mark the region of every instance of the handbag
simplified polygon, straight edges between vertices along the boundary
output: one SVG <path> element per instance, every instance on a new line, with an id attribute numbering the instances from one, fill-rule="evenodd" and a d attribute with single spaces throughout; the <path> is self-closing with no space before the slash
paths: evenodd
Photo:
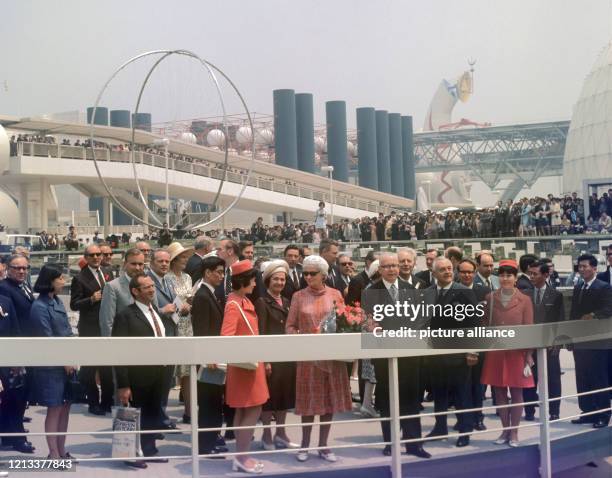
<path id="1" fill-rule="evenodd" d="M 197 378 L 199 382 L 210 384 L 219 385 L 224 385 L 226 380 L 226 364 L 217 364 L 217 368 L 211 369 L 204 365 L 201 366 Z"/>
<path id="2" fill-rule="evenodd" d="M 229 365 L 251 371 L 257 370 L 259 364 L 256 360 L 255 362 L 251 362 L 235 363 L 229 364 Z M 245 322 L 251 333 L 254 337 L 256 335 L 253 330 L 244 312 L 239 304 L 235 301 L 228 302 L 235 304 L 238 308 Z"/>
<path id="3" fill-rule="evenodd" d="M 74 370 L 71 374 L 67 375 L 65 384 L 64 389 L 64 400 L 74 403 L 87 403 L 86 388 L 82 382 L 79 378 L 79 374 Z"/>
<path id="4" fill-rule="evenodd" d="M 112 442 L 112 452 L 111 456 L 114 458 L 131 458 L 142 455 L 140 447 L 140 439 L 138 434 L 123 433 L 121 434 L 113 435 Z M 112 428 L 113 431 L 132 431 L 136 432 L 140 431 L 140 421 L 141 409 L 135 408 L 121 406 L 119 407 L 113 407 L 112 411 L 113 415 Z"/>

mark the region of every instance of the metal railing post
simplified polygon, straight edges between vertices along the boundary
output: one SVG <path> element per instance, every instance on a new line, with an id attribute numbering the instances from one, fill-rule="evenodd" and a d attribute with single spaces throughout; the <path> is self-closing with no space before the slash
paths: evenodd
<path id="1" fill-rule="evenodd" d="M 551 457 L 550 434 L 549 405 L 548 375 L 547 364 L 547 348 L 538 348 L 537 353 L 538 385 L 539 401 L 539 415 L 541 424 L 540 429 L 540 442 L 539 446 L 540 456 L 540 466 L 539 470 L 541 478 L 551 478 Z"/>
<path id="2" fill-rule="evenodd" d="M 400 441 L 401 437 L 400 430 L 399 394 L 398 375 L 398 363 L 397 358 L 388 358 L 389 387 L 391 439 L 392 462 L 391 463 L 391 474 L 392 478 L 401 478 L 401 446 Z"/>
<path id="3" fill-rule="evenodd" d="M 197 365 L 190 365 L 190 374 L 189 378 L 190 382 L 190 387 L 189 391 L 190 397 L 191 435 L 191 443 L 192 451 L 191 455 L 192 459 L 192 478 L 199 478 L 199 460 L 198 453 L 199 455 L 198 414 L 198 405 L 197 382 Z"/>

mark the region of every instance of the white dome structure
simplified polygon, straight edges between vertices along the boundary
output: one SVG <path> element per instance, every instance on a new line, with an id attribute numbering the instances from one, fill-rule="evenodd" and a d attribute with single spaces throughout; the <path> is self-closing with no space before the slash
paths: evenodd
<path id="1" fill-rule="evenodd" d="M 347 141 L 347 152 L 350 157 L 354 157 L 355 156 L 356 148 L 354 143 L 350 141 Z"/>
<path id="2" fill-rule="evenodd" d="M 256 144 L 261 145 L 271 145 L 274 141 L 274 133 L 272 129 L 268 128 L 263 128 L 259 130 L 256 130 L 255 139 Z"/>
<path id="3" fill-rule="evenodd" d="M 9 169 L 10 147 L 8 134 L 1 124 L 0 126 L 0 173 L 4 171 Z"/>
<path id="4" fill-rule="evenodd" d="M 7 228 L 19 228 L 19 211 L 17 205 L 13 199 L 4 192 L 0 190 L 0 223 L 4 224 Z"/>
<path id="5" fill-rule="evenodd" d="M 196 137 L 193 133 L 189 132 L 183 132 L 182 134 L 181 132 L 179 139 L 185 143 L 194 144 L 198 141 Z"/>
<path id="6" fill-rule="evenodd" d="M 315 145 L 315 151 L 320 154 L 325 153 L 327 149 L 326 139 L 325 138 L 321 136 L 317 136 L 314 141 Z"/>
<path id="7" fill-rule="evenodd" d="M 250 127 L 246 126 L 241 126 L 236 132 L 235 138 L 239 145 L 243 146 L 248 144 L 252 142 L 252 132 Z"/>
<path id="8" fill-rule="evenodd" d="M 612 42 L 606 46 L 596 61 L 591 71 L 585 79 L 580 96 L 574 108 L 565 148 L 563 167 L 563 186 L 564 192 L 583 192 L 583 180 L 602 180 L 607 184 L 606 178 L 612 178 Z"/>
<path id="9" fill-rule="evenodd" d="M 225 144 L 225 136 L 224 132 L 218 129 L 213 129 L 206 135 L 206 140 L 209 146 L 219 148 Z"/>

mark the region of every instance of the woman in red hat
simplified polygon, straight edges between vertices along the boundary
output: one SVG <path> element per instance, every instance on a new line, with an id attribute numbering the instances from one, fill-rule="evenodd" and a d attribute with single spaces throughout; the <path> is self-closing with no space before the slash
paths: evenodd
<path id="1" fill-rule="evenodd" d="M 269 397 L 264 364 L 259 362 L 255 371 L 235 366 L 229 365 L 227 370 L 225 400 L 228 406 L 235 408 L 234 426 L 239 427 L 248 426 L 254 428 L 260 416 L 262 405 L 267 401 Z M 232 292 L 228 295 L 224 313 L 221 335 L 226 336 L 259 335 L 258 320 L 254 306 L 247 296 L 252 293 L 256 285 L 256 273 L 250 260 L 244 260 L 234 263 L 231 267 Z M 245 455 L 234 457 L 232 470 L 258 474 L 263 472 L 263 463 Z M 254 429 L 245 429 L 235 430 L 237 452 L 245 452 L 249 451 Z"/>
<path id="2" fill-rule="evenodd" d="M 481 379 L 481 383 L 491 385 L 494 393 L 497 405 L 508 405 L 508 388 L 512 402 L 519 404 L 523 402 L 523 388 L 534 387 L 534 380 L 530 373 L 533 360 L 530 350 L 503 350 L 486 352 Z M 533 310 L 532 303 L 529 297 L 518 290 L 515 286 L 518 272 L 518 266 L 515 260 L 502 260 L 499 264 L 498 274 L 501 288 L 487 295 L 487 312 L 485 318 L 490 326 L 512 326 L 533 324 Z M 505 429 L 494 444 L 507 444 L 512 447 L 519 447 L 518 434 L 518 428 L 523 410 L 522 404 L 508 408 L 500 408 L 498 412 Z"/>

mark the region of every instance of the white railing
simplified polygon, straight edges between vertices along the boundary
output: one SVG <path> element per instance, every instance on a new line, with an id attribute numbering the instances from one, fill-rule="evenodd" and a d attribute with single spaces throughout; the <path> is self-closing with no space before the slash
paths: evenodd
<path id="1" fill-rule="evenodd" d="M 93 154 L 92 149 L 81 146 L 70 146 L 58 144 L 19 142 L 17 151 L 18 155 L 67 159 L 93 160 Z M 308 199 L 331 201 L 326 190 L 318 190 L 302 186 L 273 181 L 257 177 L 250 177 L 249 186 Z M 198 164 L 198 160 L 189 161 L 182 159 L 169 158 L 169 168 L 177 171 L 220 180 L 223 178 L 223 170 L 213 165 Z M 334 193 L 334 204 L 355 208 L 374 213 L 382 212 L 389 215 L 392 206 L 378 202 L 368 202 L 352 196 Z M 130 163 L 130 152 L 109 150 L 108 148 L 94 148 L 96 160 L 111 162 Z M 150 153 L 138 152 L 134 152 L 134 162 L 157 167 L 165 168 L 166 160 L 164 156 Z M 247 176 L 231 171 L 227 171 L 226 180 L 233 183 L 243 184 Z"/>
<path id="2" fill-rule="evenodd" d="M 190 365 L 191 416 L 197 424 L 197 393 L 196 372 L 198 364 L 213 363 L 238 363 L 256 360 L 270 362 L 388 358 L 389 369 L 390 418 L 333 421 L 336 426 L 351 423 L 378 422 L 386 420 L 391 421 L 391 442 L 382 441 L 334 446 L 340 448 L 381 445 L 392 445 L 391 468 L 393 478 L 401 478 L 401 444 L 427 441 L 427 438 L 401 440 L 400 419 L 460 413 L 492 408 L 505 408 L 520 405 L 516 404 L 404 416 L 399 415 L 398 364 L 397 359 L 401 357 L 442 355 L 461 352 L 457 350 L 362 349 L 362 334 L 306 334 L 300 335 L 221 337 L 121 338 L 0 338 L 0 362 L 5 366 L 60 366 L 77 362 L 78 366 L 123 365 Z M 544 336 L 560 324 L 513 327 L 517 329 L 528 327 L 530 343 L 522 343 L 519 348 L 537 348 L 539 401 L 525 403 L 540 405 L 540 422 L 521 425 L 517 428 L 540 427 L 540 476 L 551 478 L 550 429 L 546 347 L 540 347 Z M 564 341 L 574 343 L 612 338 L 612 331 L 593 321 L 577 324 L 581 331 L 573 339 L 566 336 Z M 199 428 L 194 424 L 190 426 L 192 477 L 199 477 L 199 458 L 209 455 L 198 455 L 198 431 L 219 431 L 220 428 Z M 243 454 L 280 453 L 296 452 L 300 449 L 228 453 L 224 456 L 235 456 Z M 62 433 L 66 435 L 112 435 L 119 432 L 101 432 L 81 431 Z M 84 462 L 125 460 L 125 458 L 91 458 L 78 460 Z M 591 394 L 612 389 L 608 388 L 599 390 L 563 396 L 555 400 Z M 474 432 L 449 434 L 449 438 L 486 432 Z M 169 430 L 146 430 L 138 433 L 169 433 Z M 157 458 L 182 459 L 186 456 L 168 456 Z M 300 450 L 319 450 L 325 447 L 308 447 Z M 1 434 L 1 436 L 16 436 L 22 433 Z M 570 324 L 568 330 L 576 330 L 576 324 Z M 297 427 L 303 424 L 287 424 L 286 427 Z M 226 429 L 253 428 L 249 427 L 226 427 Z M 571 416 L 561 418 L 555 422 L 571 419 Z M 505 429 L 487 429 L 488 433 Z M 181 429 L 170 433 L 187 433 Z M 610 408 L 590 413 L 602 413 Z M 29 435 L 46 435 L 42 432 Z M 560 346 L 563 340 L 554 343 Z"/>

